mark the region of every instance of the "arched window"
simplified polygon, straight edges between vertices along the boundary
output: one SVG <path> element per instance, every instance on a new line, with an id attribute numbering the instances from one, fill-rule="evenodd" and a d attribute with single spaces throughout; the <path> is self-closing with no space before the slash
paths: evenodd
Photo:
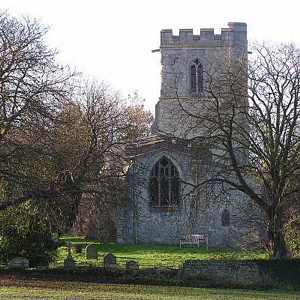
<path id="1" fill-rule="evenodd" d="M 175 207 L 179 204 L 180 186 L 178 171 L 172 162 L 166 157 L 162 157 L 154 166 L 151 173 L 150 184 L 150 191 L 151 207 Z"/>
<path id="2" fill-rule="evenodd" d="M 203 90 L 203 67 L 199 60 L 200 59 L 195 59 L 190 67 L 190 77 L 191 93 L 194 94 L 198 94 L 202 92 Z"/>
<path id="3" fill-rule="evenodd" d="M 222 213 L 221 218 L 222 226 L 226 227 L 230 226 L 230 213 L 228 209 L 224 209 Z"/>

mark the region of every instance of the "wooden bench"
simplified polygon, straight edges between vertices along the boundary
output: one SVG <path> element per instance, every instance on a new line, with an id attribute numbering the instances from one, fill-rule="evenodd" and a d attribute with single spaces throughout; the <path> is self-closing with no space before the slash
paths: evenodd
<path id="1" fill-rule="evenodd" d="M 181 246 L 186 244 L 193 245 L 197 245 L 198 249 L 200 245 L 201 244 L 206 244 L 207 251 L 208 249 L 208 235 L 206 234 L 189 234 L 184 237 L 184 239 L 180 239 L 180 243 L 179 244 L 181 249 Z"/>

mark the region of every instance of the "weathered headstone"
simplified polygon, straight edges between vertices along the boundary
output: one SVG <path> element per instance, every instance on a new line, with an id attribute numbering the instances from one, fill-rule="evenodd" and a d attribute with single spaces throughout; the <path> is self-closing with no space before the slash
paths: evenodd
<path id="1" fill-rule="evenodd" d="M 59 238 L 58 234 L 53 234 L 52 236 L 52 240 L 55 244 L 59 244 Z"/>
<path id="2" fill-rule="evenodd" d="M 76 263 L 74 259 L 72 259 L 74 258 L 70 256 L 70 257 L 68 256 L 64 261 L 64 269 L 68 270 L 72 270 L 76 268 Z"/>
<path id="3" fill-rule="evenodd" d="M 29 268 L 29 260 L 26 258 L 20 257 L 16 257 L 9 261 L 8 266 L 9 269 L 25 269 Z"/>
<path id="4" fill-rule="evenodd" d="M 76 244 L 75 246 L 74 244 L 74 249 L 75 253 L 79 254 L 80 253 L 82 252 L 83 246 L 82 244 Z"/>
<path id="5" fill-rule="evenodd" d="M 139 270 L 139 266 L 138 262 L 134 261 L 127 261 L 126 264 L 126 270 L 136 271 Z"/>
<path id="6" fill-rule="evenodd" d="M 116 260 L 116 256 L 115 256 L 111 253 L 107 254 L 104 258 L 103 265 L 104 263 L 104 268 L 115 268 L 117 267 Z"/>
<path id="7" fill-rule="evenodd" d="M 96 259 L 98 258 L 97 247 L 96 245 L 92 244 L 91 244 L 87 246 L 86 249 L 86 259 Z"/>
<path id="8" fill-rule="evenodd" d="M 68 253 L 67 257 L 64 261 L 64 269 L 68 270 L 72 270 L 76 268 L 76 263 L 72 256 L 71 251 L 71 242 L 68 242 L 67 247 L 68 245 Z"/>

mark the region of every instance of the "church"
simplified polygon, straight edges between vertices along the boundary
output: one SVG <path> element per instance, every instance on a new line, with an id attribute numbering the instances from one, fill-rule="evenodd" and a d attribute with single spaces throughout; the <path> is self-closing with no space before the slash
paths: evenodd
<path id="1" fill-rule="evenodd" d="M 186 114 L 185 107 L 194 112 L 202 108 L 201 101 L 210 96 L 206 93 L 207 71 L 213 65 L 216 72 L 222 72 L 226 63 L 232 59 L 237 59 L 248 54 L 247 35 L 247 27 L 246 23 L 230 22 L 227 28 L 222 28 L 220 33 L 216 34 L 212 28 L 201 28 L 198 35 L 194 34 L 192 29 L 179 29 L 179 35 L 174 35 L 172 30 L 162 30 L 160 34 L 160 46 L 159 50 L 161 57 L 161 86 L 160 97 L 155 109 L 155 119 L 150 136 L 128 146 L 127 152 L 133 160 L 128 173 L 129 192 L 128 201 L 125 206 L 120 208 L 117 229 L 117 242 L 122 243 L 179 244 L 180 239 L 189 234 L 204 234 L 208 236 L 209 247 L 242 247 L 254 239 L 258 232 L 247 218 L 250 212 L 255 210 L 251 202 L 243 193 L 233 190 L 229 193 L 216 195 L 207 187 L 198 185 L 209 177 L 213 171 L 214 158 L 205 138 L 207 134 L 204 127 L 192 120 L 190 115 Z"/>

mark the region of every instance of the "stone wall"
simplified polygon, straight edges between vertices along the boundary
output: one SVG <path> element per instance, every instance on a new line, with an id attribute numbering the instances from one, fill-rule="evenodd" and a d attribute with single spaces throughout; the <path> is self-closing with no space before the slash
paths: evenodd
<path id="1" fill-rule="evenodd" d="M 191 46 L 204 47 L 220 47 L 226 45 L 234 46 L 238 43 L 244 43 L 247 38 L 247 27 L 246 23 L 232 22 L 228 22 L 228 28 L 221 28 L 221 34 L 215 34 L 213 28 L 200 28 L 200 35 L 196 35 L 193 33 L 193 29 L 179 29 L 179 36 L 173 35 L 172 30 L 166 29 L 161 31 L 161 47 L 170 46 L 174 46 L 174 47 L 183 45 L 193 47 Z"/>
<path id="2" fill-rule="evenodd" d="M 189 170 L 189 157 L 183 153 L 167 150 L 160 149 L 159 151 L 149 152 L 143 155 L 143 157 L 138 159 L 134 166 L 134 170 L 130 170 L 129 181 L 130 191 L 129 193 L 130 197 L 128 205 L 121 213 L 118 240 L 120 242 L 155 243 L 166 244 L 178 244 L 180 239 L 185 233 L 188 221 L 188 213 L 185 207 L 189 201 L 189 197 L 182 199 L 179 206 L 175 209 L 169 209 L 152 208 L 150 203 L 149 194 L 149 187 L 150 173 L 154 165 L 161 157 L 165 156 L 171 160 L 178 170 L 182 180 L 191 181 Z"/>
<path id="3" fill-rule="evenodd" d="M 191 260 L 184 263 L 182 271 L 183 271 L 182 275 L 185 277 L 192 277 L 197 276 L 202 279 L 213 280 L 217 284 L 233 285 L 246 286 L 265 286 L 269 285 L 272 281 L 270 275 L 266 272 L 262 271 L 259 265 L 254 261 L 211 261 L 195 260 Z"/>
<path id="4" fill-rule="evenodd" d="M 181 278 L 186 281 L 189 280 L 196 283 L 202 280 L 208 280 L 216 286 L 231 287 L 268 288 L 273 287 L 279 288 L 288 287 L 294 287 L 299 289 L 300 285 L 299 277 L 300 267 L 300 259 L 273 260 L 248 260 L 242 261 L 238 260 L 228 261 L 209 260 L 211 261 L 197 260 L 189 260 L 184 263 L 181 274 Z"/>
<path id="5" fill-rule="evenodd" d="M 161 62 L 162 66 L 161 95 L 160 99 L 156 106 L 155 124 L 152 128 L 154 135 L 146 140 L 135 143 L 136 153 L 131 155 L 135 161 L 129 171 L 129 198 L 127 206 L 120 210 L 117 241 L 125 243 L 149 243 L 176 244 L 188 234 L 195 234 L 204 233 L 209 235 L 209 247 L 243 247 L 246 242 L 257 238 L 256 224 L 258 219 L 254 215 L 252 224 L 248 222 L 250 216 L 255 210 L 248 198 L 242 193 L 230 190 L 226 197 L 222 190 L 214 191 L 199 184 L 211 178 L 214 172 L 222 172 L 220 163 L 214 160 L 212 150 L 205 141 L 209 133 L 207 121 L 197 118 L 193 118 L 183 110 L 182 106 L 188 111 L 198 116 L 200 112 L 208 112 L 212 110 L 208 100 L 210 96 L 205 87 L 208 83 L 208 74 L 214 74 L 217 78 L 225 69 L 225 65 L 241 58 L 247 53 L 247 25 L 243 23 L 229 23 L 228 28 L 222 29 L 221 34 L 215 34 L 213 29 L 200 29 L 200 35 L 194 35 L 192 30 L 180 30 L 179 36 L 173 35 L 172 30 L 162 30 L 161 35 Z M 153 165 L 164 156 L 169 159 L 177 168 L 180 179 L 180 204 L 176 207 L 164 209 L 151 207 L 149 191 L 150 176 Z M 197 91 L 197 95 L 191 94 L 191 63 L 197 59 L 203 67 L 203 91 Z M 230 211 L 231 219 L 229 226 L 223 226 L 221 219 L 222 212 L 226 209 Z M 192 142 L 198 150 L 193 154 Z M 180 145 L 179 140 L 186 142 Z M 197 184 L 199 188 L 193 189 Z"/>
<path id="6" fill-rule="evenodd" d="M 204 109 L 207 110 L 203 105 L 211 95 L 208 91 L 208 82 L 212 76 L 216 80 L 233 61 L 239 61 L 247 57 L 247 25 L 244 23 L 228 23 L 228 28 L 222 28 L 221 34 L 215 34 L 214 29 L 206 28 L 200 30 L 200 35 L 195 35 L 191 29 L 181 29 L 178 36 L 174 35 L 172 30 L 161 30 L 161 43 L 160 47 L 162 71 L 161 72 L 161 88 L 160 99 L 156 106 L 155 127 L 159 131 L 185 138 L 189 138 L 205 134 L 204 128 L 204 124 L 196 126 L 198 130 L 189 130 L 195 127 L 195 120 L 191 120 L 182 110 L 181 105 L 184 106 L 187 111 L 196 115 Z M 197 58 L 203 67 L 203 78 L 204 90 L 199 94 L 195 95 L 191 93 L 190 70 L 191 63 Z M 245 87 L 247 84 L 247 79 L 245 79 Z"/>
<path id="7" fill-rule="evenodd" d="M 128 206 L 122 208 L 119 219 L 117 240 L 121 243 L 140 243 L 179 244 L 179 240 L 183 238 L 188 234 L 196 234 L 203 233 L 208 234 L 209 242 L 209 247 L 232 247 L 237 248 L 245 246 L 251 241 L 259 237 L 254 224 L 248 222 L 248 218 L 254 210 L 248 198 L 240 192 L 231 191 L 226 198 L 211 194 L 210 190 L 206 186 L 194 192 L 191 184 L 197 184 L 211 176 L 210 172 L 215 170 L 205 147 L 194 156 L 193 147 L 181 146 L 175 143 L 167 143 L 142 153 L 138 153 L 135 164 L 131 168 L 128 176 L 130 188 Z M 151 207 L 149 192 L 150 173 L 156 162 L 164 156 L 171 160 L 178 170 L 181 181 L 181 195 L 178 207 L 168 209 Z M 230 213 L 230 226 L 223 226 L 221 217 L 224 209 L 228 209 Z M 257 223 L 257 218 L 253 218 Z"/>

